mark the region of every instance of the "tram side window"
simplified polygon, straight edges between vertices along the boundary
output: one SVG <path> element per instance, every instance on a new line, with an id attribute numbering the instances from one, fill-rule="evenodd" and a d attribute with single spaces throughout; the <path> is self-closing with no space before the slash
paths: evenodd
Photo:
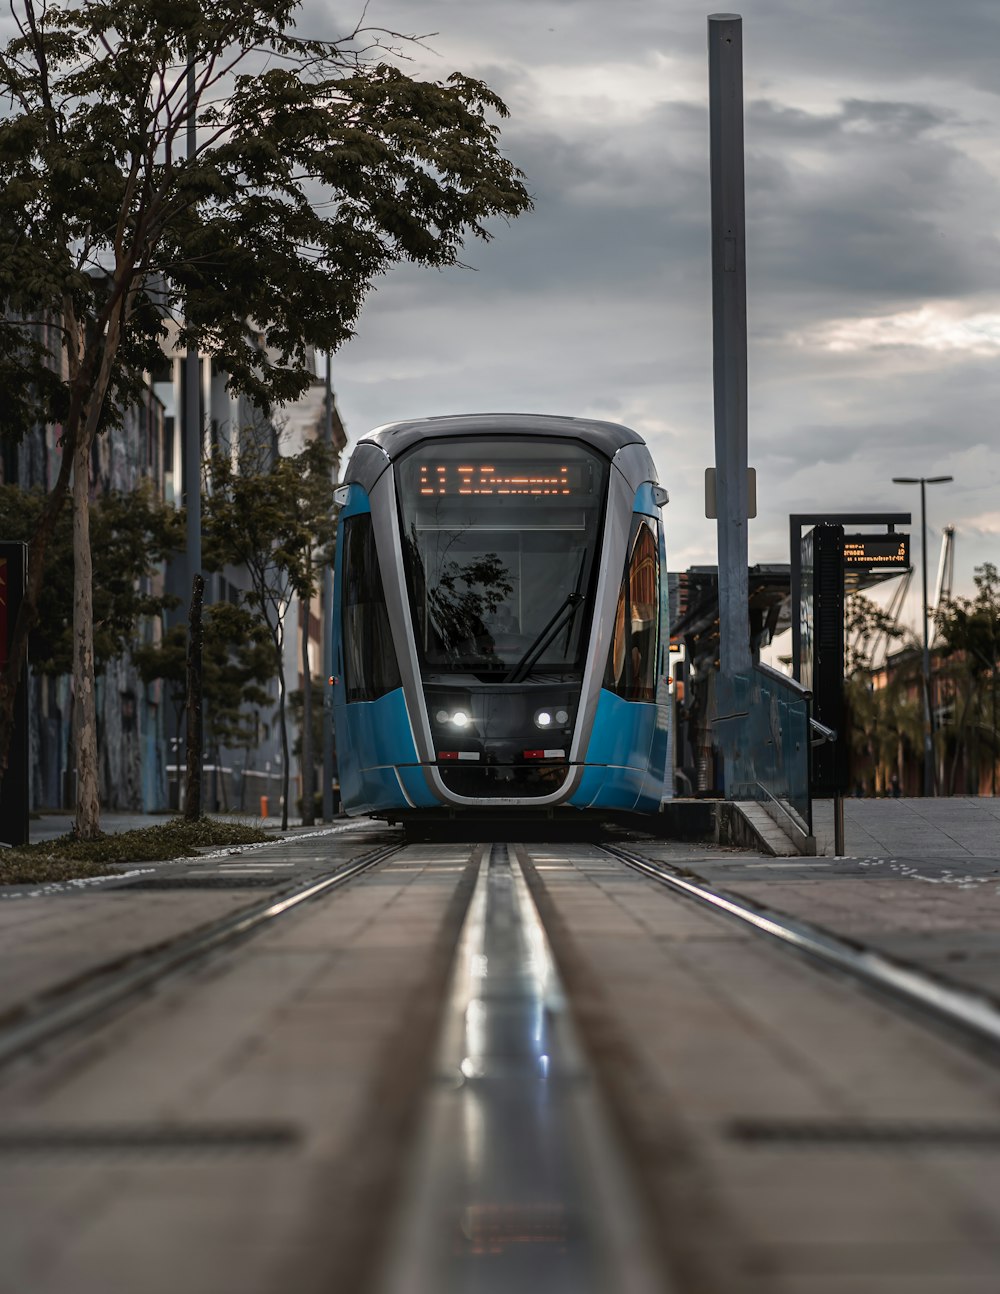
<path id="1" fill-rule="evenodd" d="M 604 681 L 605 688 L 630 701 L 651 702 L 655 700 L 656 666 L 658 652 L 659 586 L 660 578 L 657 535 L 654 523 L 643 518 L 639 523 L 631 548 L 631 553 L 623 579 L 617 606 L 613 634 Z"/>
<path id="2" fill-rule="evenodd" d="M 342 611 L 344 647 L 343 670 L 347 701 L 371 701 L 399 687 L 401 679 L 387 611 L 370 514 L 360 514 L 344 522 L 344 585 Z"/>

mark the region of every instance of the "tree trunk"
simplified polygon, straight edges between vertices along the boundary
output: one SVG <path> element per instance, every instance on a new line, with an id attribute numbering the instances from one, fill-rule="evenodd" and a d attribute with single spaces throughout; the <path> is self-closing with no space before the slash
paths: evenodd
<path id="1" fill-rule="evenodd" d="M 282 752 L 282 815 L 281 830 L 288 830 L 288 808 L 290 781 L 289 758 L 289 748 L 287 723 L 284 670 L 279 671 L 278 681 L 279 685 L 279 718 Z"/>
<path id="2" fill-rule="evenodd" d="M 186 821 L 197 821 L 202 815 L 201 791 L 202 773 L 202 610 L 204 577 L 197 573 L 193 578 L 192 595 L 189 616 L 189 634 L 187 664 L 187 731 L 185 817 Z"/>
<path id="3" fill-rule="evenodd" d="M 972 684 L 965 697 L 956 735 L 947 794 L 954 797 L 958 763 L 964 748 L 966 768 L 965 766 L 966 779 L 968 776 L 968 748 L 966 724 L 972 696 Z"/>
<path id="4" fill-rule="evenodd" d="M 229 814 L 229 799 L 225 773 L 221 766 L 221 746 L 217 739 L 214 750 L 214 757 L 221 812 Z"/>
<path id="5" fill-rule="evenodd" d="M 86 439 L 80 439 L 74 453 L 73 476 L 73 537 L 74 559 L 73 638 L 73 676 L 76 766 L 77 770 L 75 835 L 81 839 L 93 839 L 100 835 L 100 814 L 93 630 L 92 571 L 89 524 L 89 453 Z"/>
<path id="6" fill-rule="evenodd" d="M 315 824 L 314 797 L 314 769 L 312 711 L 312 692 L 310 662 L 309 657 L 310 601 L 307 596 L 300 599 L 300 621 L 302 640 L 303 695 L 303 715 L 301 749 L 302 771 L 302 824 L 311 826 Z"/>

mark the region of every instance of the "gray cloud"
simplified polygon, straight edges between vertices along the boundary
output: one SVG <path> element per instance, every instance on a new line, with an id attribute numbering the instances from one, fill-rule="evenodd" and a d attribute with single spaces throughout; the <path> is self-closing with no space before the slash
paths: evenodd
<path id="1" fill-rule="evenodd" d="M 986 3 L 845 3 L 823 14 L 785 0 L 746 0 L 744 12 L 747 168 L 751 458 L 760 470 L 761 513 L 751 532 L 753 560 L 787 559 L 787 513 L 815 508 L 907 507 L 891 475 L 952 470 L 957 482 L 934 502 L 935 518 L 959 520 L 959 565 L 969 572 L 998 542 L 984 522 L 963 538 L 960 518 L 996 515 L 1000 467 L 995 425 L 1000 399 L 1000 331 L 996 357 L 928 346 L 905 331 L 836 351 L 827 336 L 831 326 L 921 311 L 1000 313 L 1000 254 L 996 233 L 1000 152 L 993 146 L 999 15 Z M 336 367 L 341 403 L 352 434 L 390 418 L 487 407 L 590 414 L 631 423 L 646 436 L 673 495 L 668 524 L 674 561 L 713 561 L 714 529 L 702 516 L 701 473 L 712 458 L 712 414 L 706 26 L 703 7 L 632 0 L 609 10 L 594 0 L 500 0 L 488 6 L 437 0 L 415 7 L 374 0 L 368 18 L 442 32 L 424 66 L 437 76 L 457 65 L 496 86 L 513 110 L 503 129 L 504 149 L 527 174 L 537 209 L 465 254 L 475 272 L 420 273 L 403 267 L 380 284 Z"/>

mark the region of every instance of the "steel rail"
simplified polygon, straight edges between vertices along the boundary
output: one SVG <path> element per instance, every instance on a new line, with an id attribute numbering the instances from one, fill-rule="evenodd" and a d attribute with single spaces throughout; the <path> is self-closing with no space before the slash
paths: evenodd
<path id="1" fill-rule="evenodd" d="M 406 846 L 392 845 L 368 853 L 336 869 L 332 874 L 227 916 L 200 929 L 147 949 L 140 949 L 55 986 L 7 1011 L 0 1021 L 0 1067 L 22 1058 L 51 1040 L 122 1004 L 156 983 L 219 950 L 251 936 L 267 924 L 308 901 L 341 886 Z"/>
<path id="2" fill-rule="evenodd" d="M 673 873 L 668 864 L 658 864 L 618 846 L 604 845 L 603 850 L 631 867 L 679 893 L 730 916 L 814 960 L 845 973 L 868 986 L 901 1001 L 994 1048 L 1000 1046 L 1000 1008 L 988 997 L 947 984 L 885 955 L 823 931 L 797 919 L 771 914 L 748 900 L 731 898 L 703 884 L 695 883 Z"/>

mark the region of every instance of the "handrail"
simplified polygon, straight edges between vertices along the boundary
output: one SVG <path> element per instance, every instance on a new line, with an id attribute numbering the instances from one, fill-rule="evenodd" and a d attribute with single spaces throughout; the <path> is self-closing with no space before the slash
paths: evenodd
<path id="1" fill-rule="evenodd" d="M 760 788 L 771 802 L 785 815 L 799 833 L 807 837 L 811 834 L 806 823 L 794 809 L 784 804 L 758 780 L 755 785 Z"/>
<path id="2" fill-rule="evenodd" d="M 811 727 L 817 731 L 820 735 L 818 739 L 814 739 L 811 743 L 812 746 L 822 745 L 828 742 L 836 742 L 838 738 L 837 731 L 823 724 L 816 719 L 810 716 L 809 722 Z"/>
<path id="3" fill-rule="evenodd" d="M 755 662 L 754 669 L 764 674 L 769 678 L 783 685 L 805 700 L 812 699 L 812 690 L 806 688 L 796 679 L 782 672 L 763 662 Z"/>

